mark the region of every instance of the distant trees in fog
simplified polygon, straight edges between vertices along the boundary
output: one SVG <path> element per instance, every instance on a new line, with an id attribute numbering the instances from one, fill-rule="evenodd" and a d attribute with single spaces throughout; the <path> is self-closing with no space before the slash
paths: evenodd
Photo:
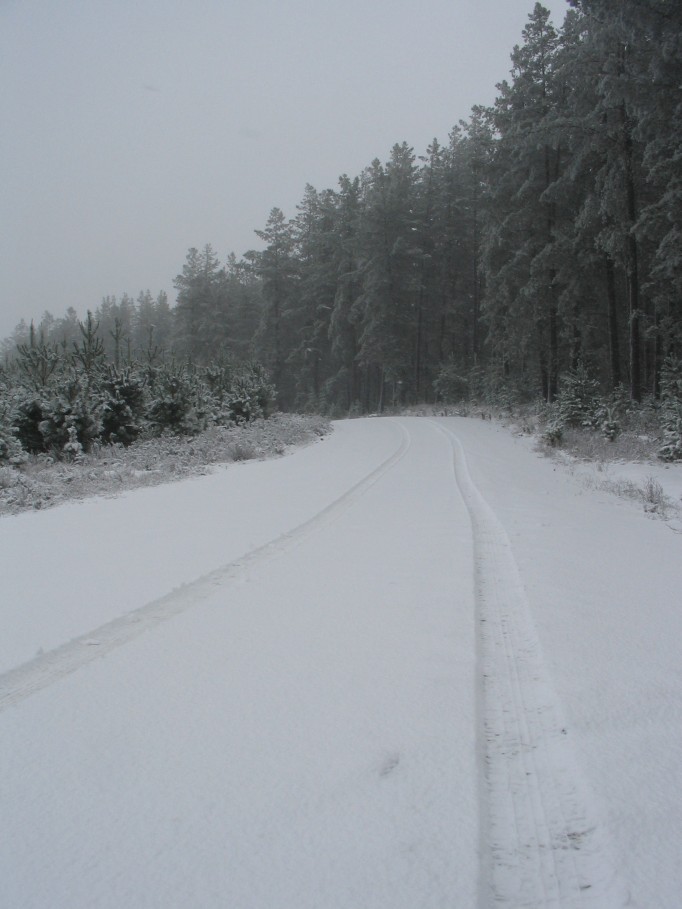
<path id="1" fill-rule="evenodd" d="M 263 248 L 222 263 L 211 246 L 190 250 L 175 283 L 177 303 L 171 307 L 164 294 L 104 299 L 93 315 L 105 359 L 119 370 L 134 363 L 150 369 L 173 363 L 196 369 L 256 360 L 267 368 L 282 407 L 339 413 L 371 411 L 393 405 L 469 396 L 498 401 L 557 398 L 564 377 L 584 368 L 605 395 L 615 391 L 633 401 L 659 395 L 663 365 L 682 358 L 682 5 L 665 0 L 574 0 L 561 29 L 554 29 L 547 10 L 537 3 L 513 52 L 511 77 L 500 84 L 493 107 L 474 107 L 469 120 L 456 126 L 443 146 L 435 140 L 421 157 L 404 143 L 395 144 L 386 162 L 375 159 L 359 176 L 341 176 L 335 189 L 307 187 L 293 219 L 274 208 L 259 235 Z M 34 333 L 44 343 L 69 352 L 80 339 L 77 315 L 71 310 L 61 320 L 47 314 Z M 26 344 L 30 328 L 21 326 L 5 346 L 6 361 L 18 342 Z"/>

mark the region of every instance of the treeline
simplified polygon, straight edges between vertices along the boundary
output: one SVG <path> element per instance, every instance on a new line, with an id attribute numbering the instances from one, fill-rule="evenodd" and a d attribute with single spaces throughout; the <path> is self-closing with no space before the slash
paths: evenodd
<path id="1" fill-rule="evenodd" d="M 154 365 L 166 359 L 173 346 L 175 315 L 165 292 L 160 292 L 155 298 L 148 290 L 140 293 L 136 301 L 125 293 L 120 299 L 107 295 L 89 317 L 90 327 L 96 333 L 106 360 L 116 366 L 137 362 Z M 39 344 L 50 346 L 63 358 L 68 358 L 82 341 L 84 324 L 74 308 L 70 307 L 63 317 L 57 318 L 47 310 L 37 326 L 23 321 L 17 326 L 12 336 L 2 344 L 3 358 L 6 366 L 16 355 L 20 346 L 34 347 Z"/>
<path id="2" fill-rule="evenodd" d="M 275 393 L 264 370 L 258 363 L 199 365 L 164 359 L 156 347 L 147 349 L 145 362 L 131 360 L 129 339 L 118 330 L 122 327 L 117 317 L 110 338 L 113 348 L 108 357 L 100 332 L 102 327 L 89 312 L 85 322 L 76 322 L 78 340 L 56 342 L 37 335 L 31 326 L 27 343 L 19 343 L 10 360 L 0 372 L 0 464 L 22 465 L 29 455 L 46 455 L 61 460 L 77 460 L 96 445 L 129 445 L 142 436 L 148 438 L 163 434 L 194 435 L 216 426 L 230 426 L 270 415 Z"/>
<path id="3" fill-rule="evenodd" d="M 164 296 L 105 301 L 93 315 L 107 358 L 114 364 L 188 362 L 193 368 L 256 359 L 267 368 L 281 407 L 334 413 L 369 412 L 393 405 L 474 396 L 494 401 L 555 400 L 564 377 L 585 369 L 604 396 L 614 392 L 636 402 L 661 396 L 661 376 L 682 358 L 682 7 L 675 0 L 573 0 L 561 29 L 554 28 L 546 9 L 537 3 L 511 56 L 512 70 L 492 107 L 474 107 L 470 119 L 453 128 L 446 145 L 434 140 L 422 157 L 406 144 L 395 144 L 386 163 L 375 159 L 358 177 L 342 176 L 335 190 L 308 188 L 292 220 L 275 207 L 259 236 L 264 248 L 221 263 L 211 246 L 191 250 L 176 282 L 177 304 L 171 308 Z M 76 332 L 67 320 L 47 319 L 35 329 L 45 343 L 72 345 Z"/>

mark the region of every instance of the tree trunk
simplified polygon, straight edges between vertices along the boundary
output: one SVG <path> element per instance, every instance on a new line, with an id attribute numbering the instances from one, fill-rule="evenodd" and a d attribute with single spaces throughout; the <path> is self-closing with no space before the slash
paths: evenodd
<path id="1" fill-rule="evenodd" d="M 417 317 L 415 351 L 415 395 L 416 401 L 420 401 L 421 389 L 422 354 L 423 316 L 423 280 L 419 292 Z"/>
<path id="2" fill-rule="evenodd" d="M 607 300 L 608 328 L 610 365 L 612 388 L 617 388 L 622 382 L 620 346 L 618 327 L 617 300 L 614 262 L 609 256 L 605 256 L 605 261 Z"/>
<path id="3" fill-rule="evenodd" d="M 559 357 L 558 330 L 558 310 L 555 284 L 556 270 L 550 267 L 548 275 L 549 322 L 549 342 L 547 372 L 547 402 L 551 403 L 556 397 L 558 389 Z M 554 202 L 549 207 L 546 229 L 546 242 L 549 247 L 554 243 L 555 234 L 556 212 Z M 545 190 L 549 189 L 552 179 L 551 156 L 551 148 L 545 144 L 544 151 L 545 175 Z M 555 154 L 554 179 L 558 178 L 560 166 L 560 149 L 557 149 Z"/>
<path id="4" fill-rule="evenodd" d="M 383 414 L 384 408 L 384 389 L 385 385 L 384 370 L 383 365 L 378 368 L 378 381 L 379 385 L 378 390 L 378 412 Z"/>
<path id="5" fill-rule="evenodd" d="M 548 403 L 552 403 L 556 397 L 558 390 L 559 360 L 558 327 L 558 310 L 555 297 L 556 295 L 552 280 L 550 287 L 549 338 L 548 386 L 547 397 Z"/>
<path id="6" fill-rule="evenodd" d="M 656 328 L 654 344 L 654 366 L 651 391 L 656 400 L 660 400 L 660 379 L 661 371 L 664 359 L 664 351 L 662 335 L 660 328 L 661 322 L 660 312 L 656 311 L 655 324 Z"/>
<path id="7" fill-rule="evenodd" d="M 479 263 L 479 240 L 478 209 L 479 205 L 478 178 L 477 170 L 474 170 L 473 214 L 473 248 L 472 252 L 473 306 L 472 348 L 473 360 L 473 365 L 477 366 L 480 347 L 480 329 L 479 325 L 480 315 Z"/>
<path id="8" fill-rule="evenodd" d="M 637 217 L 637 210 L 633 152 L 632 125 L 623 104 L 621 108 L 626 185 L 628 228 L 626 243 L 629 330 L 630 396 L 633 401 L 640 402 L 642 393 L 641 361 L 642 357 L 640 285 L 638 255 L 638 245 L 634 230 Z"/>

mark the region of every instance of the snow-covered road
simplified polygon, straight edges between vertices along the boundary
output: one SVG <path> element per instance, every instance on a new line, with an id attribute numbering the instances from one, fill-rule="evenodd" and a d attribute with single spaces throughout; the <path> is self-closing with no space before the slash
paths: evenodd
<path id="1" fill-rule="evenodd" d="M 0 520 L 3 634 L 0 643 L 0 905 L 18 909 L 191 908 L 242 909 L 365 909 L 677 906 L 682 883 L 676 848 L 682 837 L 682 609 L 682 538 L 625 502 L 590 492 L 495 425 L 468 420 L 403 418 L 339 422 L 332 437 L 280 460 L 229 466 L 206 477 Z"/>

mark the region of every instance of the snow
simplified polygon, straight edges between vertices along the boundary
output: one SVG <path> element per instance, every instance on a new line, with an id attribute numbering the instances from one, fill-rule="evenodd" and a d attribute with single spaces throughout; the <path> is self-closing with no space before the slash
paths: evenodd
<path id="1" fill-rule="evenodd" d="M 0 799 L 5 835 L 0 842 L 0 905 L 25 909 L 201 906 L 258 909 L 384 909 L 489 906 L 678 906 L 682 882 L 676 847 L 682 836 L 682 611 L 682 534 L 632 501 L 618 498 L 531 450 L 528 442 L 489 422 L 463 419 L 389 418 L 338 422 L 331 437 L 279 460 L 232 465 L 182 482 L 0 519 L 3 633 L 0 642 Z M 673 494 L 681 472 L 672 464 L 663 477 Z"/>

